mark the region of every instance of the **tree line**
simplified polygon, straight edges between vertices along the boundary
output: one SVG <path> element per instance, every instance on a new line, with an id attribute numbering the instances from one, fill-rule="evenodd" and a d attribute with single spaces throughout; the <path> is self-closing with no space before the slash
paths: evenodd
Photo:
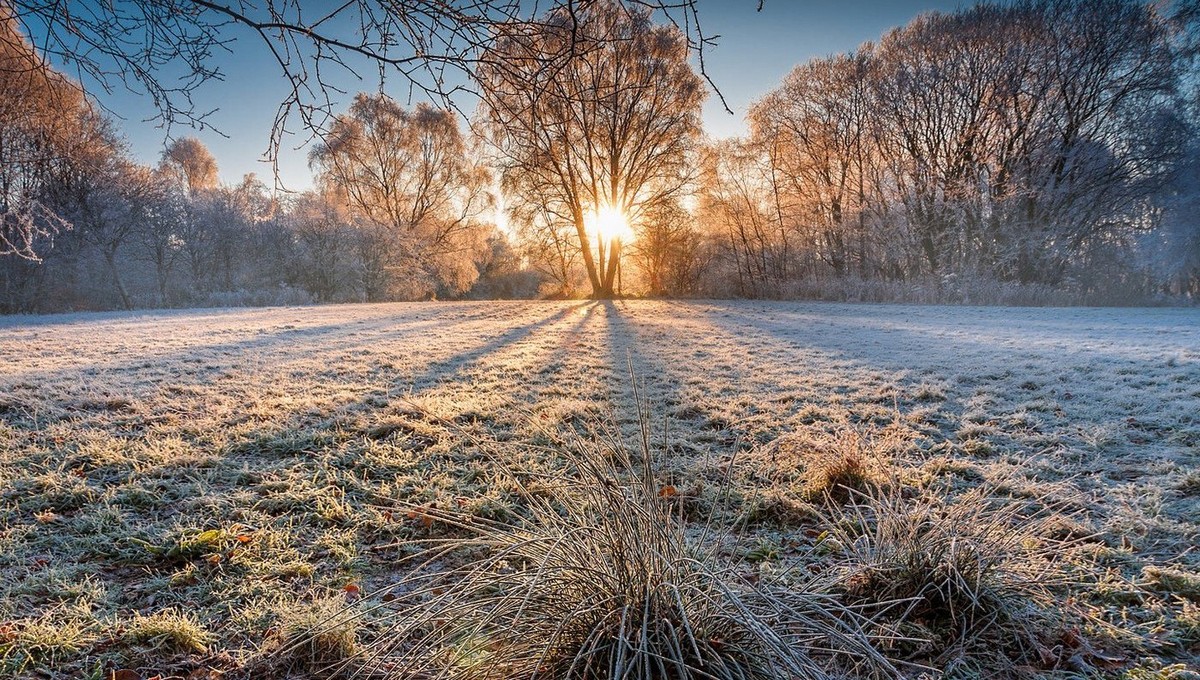
<path id="1" fill-rule="evenodd" d="M 703 165 L 701 221 L 711 228 L 721 286 L 745 295 L 787 295 L 790 286 L 816 281 L 924 282 L 949 292 L 1008 285 L 1070 292 L 1100 300 L 1143 299 L 1156 295 L 1195 297 L 1200 291 L 1200 234 L 1196 221 L 1197 101 L 1194 38 L 1189 13 L 1166 13 L 1161 5 L 1115 0 L 990 2 L 949 14 L 927 14 L 856 51 L 801 64 L 752 108 L 750 137 L 709 147 Z"/>
<path id="2" fill-rule="evenodd" d="M 114 126 L 81 92 L 77 85 L 48 67 L 12 22 L 0 23 L 0 197 L 0 312 L 15 312 L 174 306 L 394 300 L 466 295 L 531 296 L 508 243 L 482 214 L 491 207 L 489 175 L 472 157 L 452 113 L 425 105 L 408 110 L 383 95 L 359 95 L 310 154 L 317 188 L 298 194 L 279 194 L 251 174 L 231 187 L 220 184 L 217 161 L 198 139 L 185 137 L 169 142 L 155 166 L 135 163 Z"/>
<path id="3" fill-rule="evenodd" d="M 553 8 L 537 20 L 510 27 L 483 46 L 471 66 L 480 100 L 465 133 L 458 114 L 430 104 L 405 107 L 382 93 L 361 94 L 326 126 L 310 153 L 314 190 L 280 195 L 253 177 L 222 187 L 212 155 L 192 137 L 171 141 L 153 168 L 132 162 L 117 131 L 70 80 L 51 70 L 12 20 L 0 26 L 0 311 L 474 297 L 674 295 L 990 302 L 1135 302 L 1195 299 L 1200 293 L 1200 157 L 1194 13 L 1189 3 L 1170 7 L 1125 0 L 984 3 L 952 13 L 929 13 L 852 52 L 802 63 L 751 108 L 746 138 L 709 141 L 699 125 L 706 89 L 687 33 L 635 3 L 601 0 Z M 603 210 L 627 220 L 632 237 L 600 228 Z"/>

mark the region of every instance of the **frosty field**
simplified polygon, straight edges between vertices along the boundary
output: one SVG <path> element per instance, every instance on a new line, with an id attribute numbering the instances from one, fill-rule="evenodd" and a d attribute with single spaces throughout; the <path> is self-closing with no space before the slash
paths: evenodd
<path id="1" fill-rule="evenodd" d="M 412 505 L 446 508 L 493 520 L 521 514 L 520 500 L 480 445 L 508 451 L 519 469 L 553 468 L 543 433 L 615 424 L 632 446 L 638 422 L 629 367 L 651 410 L 658 474 L 699 517 L 717 506 L 721 476 L 733 480 L 722 518 L 735 528 L 729 550 L 745 559 L 746 572 L 768 575 L 796 567 L 815 577 L 851 568 L 851 558 L 826 540 L 835 502 L 814 492 L 818 456 L 848 446 L 880 478 L 907 489 L 905 498 L 949 503 L 979 487 L 995 502 L 1026 506 L 1046 532 L 1045 564 L 1055 575 L 1051 601 L 1027 604 L 1055 611 L 1068 602 L 1078 615 L 1031 643 L 1036 663 L 1021 655 L 1014 668 L 1038 676 L 1180 677 L 1200 662 L 1200 313 L 1193 309 L 1015 309 L 737 302 L 575 301 L 402 304 L 0 318 L 0 676 L 101 677 L 115 668 L 188 677 L 264 677 L 265 660 L 277 675 L 315 673 L 320 664 L 298 653 L 291 642 L 321 632 L 328 655 L 370 642 L 380 629 L 370 614 L 331 634 L 321 626 L 332 610 L 380 602 L 375 593 L 396 580 L 397 541 L 439 530 Z M 938 651 L 918 645 L 896 653 L 917 663 L 953 667 Z M 941 633 L 924 619 L 904 633 L 918 638 Z"/>

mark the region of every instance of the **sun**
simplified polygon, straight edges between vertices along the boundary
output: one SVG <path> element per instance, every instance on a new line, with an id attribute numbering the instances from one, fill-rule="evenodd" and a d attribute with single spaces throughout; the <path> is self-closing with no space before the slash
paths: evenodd
<path id="1" fill-rule="evenodd" d="M 601 239 L 605 241 L 617 240 L 623 242 L 633 241 L 634 232 L 625 213 L 617 207 L 605 206 L 593 212 L 589 226 L 589 230 L 598 234 Z"/>

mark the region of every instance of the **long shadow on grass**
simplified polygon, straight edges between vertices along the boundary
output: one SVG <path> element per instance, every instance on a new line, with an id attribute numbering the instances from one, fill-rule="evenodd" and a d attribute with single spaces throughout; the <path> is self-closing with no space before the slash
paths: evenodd
<path id="1" fill-rule="evenodd" d="M 401 339 L 432 328 L 442 330 L 484 322 L 530 309 L 527 303 L 515 308 L 480 306 L 463 315 L 447 318 L 443 307 L 417 323 L 408 323 L 406 318 L 392 315 L 348 324 L 343 322 L 293 328 L 282 327 L 277 331 L 225 343 L 188 345 L 173 352 L 149 353 L 119 361 L 5 375 L 11 387 L 20 384 L 37 387 L 93 376 L 120 373 L 136 374 L 149 369 L 169 369 L 181 377 L 187 368 L 199 364 L 222 363 L 232 357 L 240 359 L 250 353 L 261 353 L 274 364 L 300 357 L 310 358 L 315 353 L 327 354 L 361 345 Z M 485 354 L 492 344 L 505 342 L 506 338 L 521 329 L 513 329 L 480 349 Z M 393 329 L 380 335 L 370 335 L 374 330 Z"/>
<path id="2" fill-rule="evenodd" d="M 450 379 L 460 374 L 468 367 L 482 362 L 484 358 L 525 340 L 539 330 L 554 324 L 589 303 L 581 302 L 563 308 L 551 315 L 529 324 L 514 327 L 485 343 L 447 359 L 430 364 L 425 371 L 394 383 L 401 386 L 408 385 L 413 388 L 425 387 L 436 383 L 443 379 Z"/>
<path id="3" fill-rule="evenodd" d="M 309 428 L 315 423 L 332 423 L 344 414 L 369 412 L 380 408 L 380 397 L 385 398 L 384 403 L 388 403 L 397 398 L 410 400 L 428 393 L 440 385 L 455 384 L 462 381 L 465 374 L 473 367 L 485 365 L 491 357 L 528 340 L 541 330 L 553 326 L 589 303 L 581 302 L 559 308 L 554 313 L 527 324 L 513 327 L 483 343 L 472 346 L 447 358 L 431 362 L 419 373 L 399 372 L 386 379 L 382 387 L 386 388 L 386 393 L 382 393 L 377 389 L 331 407 L 319 415 L 299 415 L 300 420 L 293 419 L 284 430 Z M 578 328 L 582 321 L 575 324 L 573 328 Z"/>
<path id="4" fill-rule="evenodd" d="M 605 301 L 605 315 L 609 353 L 612 372 L 610 389 L 615 406 L 615 415 L 627 438 L 636 437 L 638 415 L 633 393 L 633 380 L 651 411 L 650 416 L 656 427 L 665 426 L 671 441 L 666 445 L 672 453 L 700 453 L 704 451 L 727 451 L 751 441 L 751 432 L 742 422 L 710 407 L 708 403 L 686 403 L 686 391 L 676 370 L 669 366 L 657 343 L 669 343 L 676 348 L 684 348 L 706 341 L 700 337 L 649 337 L 640 327 L 625 301 Z M 681 450 L 684 441 L 689 451 Z"/>
<path id="5" fill-rule="evenodd" d="M 1062 353 L 1135 363 L 1146 357 L 1148 344 L 1165 351 L 1200 345 L 1200 313 L 1195 310 L 1137 310 L 1017 308 L 826 304 L 820 303 L 759 303 L 751 305 L 693 305 L 693 313 L 718 328 L 768 333 L 787 341 L 858 359 L 868 359 L 890 369 L 909 367 L 914 357 L 929 356 L 952 357 L 969 351 L 989 355 L 1004 353 Z M 1162 342 L 1164 335 L 1171 339 L 1171 348 Z"/>

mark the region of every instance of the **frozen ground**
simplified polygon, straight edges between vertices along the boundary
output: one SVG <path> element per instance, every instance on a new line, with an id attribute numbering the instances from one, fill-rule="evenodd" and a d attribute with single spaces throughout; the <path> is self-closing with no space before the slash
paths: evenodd
<path id="1" fill-rule="evenodd" d="M 913 475 L 952 480 L 958 489 L 982 484 L 1070 505 L 1097 547 L 1084 594 L 1102 617 L 1129 628 L 1127 656 L 1195 663 L 1200 621 L 1191 602 L 1200 588 L 1200 500 L 1200 311 L 1179 309 L 1014 309 L 736 302 L 575 302 L 439 303 L 0 318 L 0 574 L 0 667 L 69 676 L 99 667 L 239 665 L 298 609 L 359 582 L 365 590 L 388 579 L 386 555 L 374 549 L 413 529 L 382 508 L 389 499 L 456 500 L 487 514 L 509 503 L 471 447 L 438 419 L 488 439 L 521 441 L 532 437 L 525 421 L 555 424 L 612 417 L 632 436 L 635 413 L 627 364 L 648 396 L 654 417 L 667 420 L 663 458 L 681 479 L 740 450 L 755 454 L 790 433 L 902 427 L 908 444 L 894 462 Z M 1180 594 L 1145 575 L 1162 566 L 1198 589 Z"/>

